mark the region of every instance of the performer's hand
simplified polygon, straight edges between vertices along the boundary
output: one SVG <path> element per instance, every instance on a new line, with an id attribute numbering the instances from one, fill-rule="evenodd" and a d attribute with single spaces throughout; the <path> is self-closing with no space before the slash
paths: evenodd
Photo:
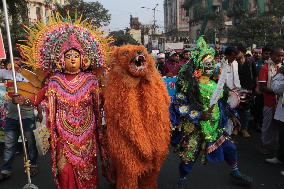
<path id="1" fill-rule="evenodd" d="M 23 105 L 25 100 L 24 97 L 19 94 L 14 94 L 12 98 L 12 103 L 16 104 Z"/>
<path id="2" fill-rule="evenodd" d="M 201 119 L 204 120 L 208 120 L 212 117 L 212 113 L 214 106 L 210 107 L 206 112 L 203 112 Z"/>

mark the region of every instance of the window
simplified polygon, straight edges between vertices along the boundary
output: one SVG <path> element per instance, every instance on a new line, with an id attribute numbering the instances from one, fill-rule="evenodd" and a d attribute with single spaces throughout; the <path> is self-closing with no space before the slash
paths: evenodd
<path id="1" fill-rule="evenodd" d="M 41 12 L 41 8 L 40 7 L 36 7 L 36 14 L 37 20 L 41 20 L 42 17 Z"/>

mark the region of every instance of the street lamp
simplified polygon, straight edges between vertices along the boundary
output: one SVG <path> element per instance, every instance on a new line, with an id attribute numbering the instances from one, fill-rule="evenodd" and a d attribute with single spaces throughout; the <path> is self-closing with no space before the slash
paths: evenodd
<path id="1" fill-rule="evenodd" d="M 152 34 L 155 34 L 156 32 L 156 8 L 157 8 L 159 4 L 156 4 L 154 8 L 152 8 L 144 7 L 144 6 L 140 8 L 146 9 L 153 10 L 153 29 Z"/>

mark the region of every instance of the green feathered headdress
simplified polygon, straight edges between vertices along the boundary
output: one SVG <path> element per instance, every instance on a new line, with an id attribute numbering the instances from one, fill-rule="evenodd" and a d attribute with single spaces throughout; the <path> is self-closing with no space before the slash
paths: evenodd
<path id="1" fill-rule="evenodd" d="M 203 37 L 204 36 L 200 36 L 197 41 L 197 45 L 195 49 L 192 51 L 191 52 L 191 57 L 196 68 L 198 69 L 198 68 L 203 70 L 204 69 L 204 65 L 203 63 L 209 58 L 211 58 L 213 61 L 215 54 L 215 50 L 206 43 Z"/>

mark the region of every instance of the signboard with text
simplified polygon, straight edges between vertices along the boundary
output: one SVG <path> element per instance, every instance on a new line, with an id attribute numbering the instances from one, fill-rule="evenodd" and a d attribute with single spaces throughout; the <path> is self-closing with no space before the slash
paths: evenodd
<path id="1" fill-rule="evenodd" d="M 2 33 L 0 28 L 0 61 L 2 59 L 6 59 L 6 55 L 3 41 L 3 38 Z"/>

